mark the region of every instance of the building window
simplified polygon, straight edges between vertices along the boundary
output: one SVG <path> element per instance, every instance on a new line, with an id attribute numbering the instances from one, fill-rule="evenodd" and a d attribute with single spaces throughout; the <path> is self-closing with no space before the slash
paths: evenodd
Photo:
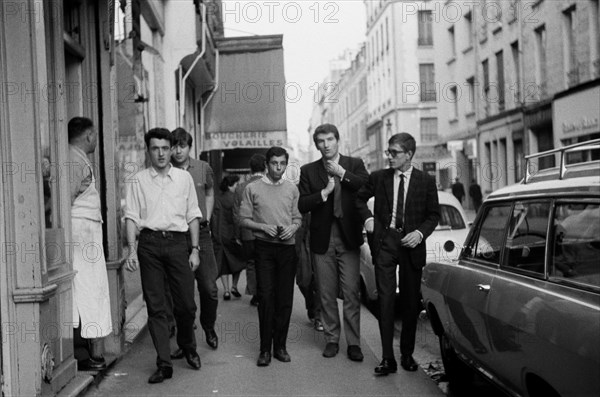
<path id="1" fill-rule="evenodd" d="M 458 99 L 457 86 L 455 85 L 449 88 L 449 97 L 448 99 L 451 105 L 450 121 L 453 121 L 458 119 Z"/>
<path id="2" fill-rule="evenodd" d="M 432 101 L 436 101 L 435 79 L 434 64 L 428 64 L 419 64 L 420 78 L 420 98 L 422 102 Z"/>
<path id="3" fill-rule="evenodd" d="M 487 59 L 482 62 L 483 84 L 483 90 L 484 96 L 483 100 L 484 108 L 484 115 L 487 116 L 489 115 L 489 93 L 490 89 L 489 70 L 489 64 Z"/>
<path id="4" fill-rule="evenodd" d="M 451 54 L 451 58 L 455 58 L 456 56 L 456 48 L 455 31 L 454 26 L 451 26 L 448 30 L 448 35 L 450 48 Z"/>
<path id="5" fill-rule="evenodd" d="M 386 51 L 389 51 L 389 29 L 388 18 L 386 18 L 385 23 L 386 41 Z"/>
<path id="6" fill-rule="evenodd" d="M 468 95 L 466 107 L 466 115 L 470 115 L 474 114 L 475 110 L 475 86 L 474 77 L 471 77 L 466 80 L 467 83 Z"/>
<path id="7" fill-rule="evenodd" d="M 592 79 L 599 78 L 600 76 L 600 37 L 599 39 L 600 31 L 600 17 L 599 0 L 591 0 L 591 9 L 589 15 L 589 30 L 590 50 L 591 72 L 590 74 Z"/>
<path id="8" fill-rule="evenodd" d="M 420 118 L 420 126 L 421 142 L 436 142 L 438 138 L 438 127 L 437 118 Z"/>
<path id="9" fill-rule="evenodd" d="M 486 13 L 488 8 L 487 6 L 487 2 L 486 0 L 482 0 L 481 5 L 481 14 L 479 17 L 480 21 L 479 22 L 479 32 L 480 42 L 482 43 L 486 41 L 487 40 L 488 28 L 488 17 Z"/>
<path id="10" fill-rule="evenodd" d="M 473 22 L 471 10 L 465 14 L 465 20 L 467 43 L 467 48 L 471 48 L 473 44 Z"/>
<path id="11" fill-rule="evenodd" d="M 499 113 L 505 109 L 505 89 L 504 68 L 503 55 L 503 51 L 496 52 L 497 83 L 498 108 Z"/>
<path id="12" fill-rule="evenodd" d="M 563 12 L 563 54 L 564 58 L 563 62 L 566 75 L 566 86 L 569 87 L 579 84 L 579 70 L 576 55 L 576 41 L 575 39 L 576 35 L 575 28 L 576 30 L 575 15 L 575 5 L 574 5 Z"/>
<path id="13" fill-rule="evenodd" d="M 418 46 L 429 46 L 433 45 L 432 17 L 432 10 L 424 10 L 418 12 Z"/>
<path id="14" fill-rule="evenodd" d="M 538 86 L 538 93 L 540 98 L 543 98 L 547 96 L 547 83 L 546 48 L 546 30 L 545 25 L 542 25 L 535 30 L 535 39 L 536 47 L 535 51 L 536 69 L 536 83 Z"/>
<path id="15" fill-rule="evenodd" d="M 520 61 L 519 44 L 517 40 L 511 44 L 511 51 L 513 63 L 513 67 L 514 85 L 513 83 L 514 91 L 514 103 L 521 103 L 521 88 Z"/>

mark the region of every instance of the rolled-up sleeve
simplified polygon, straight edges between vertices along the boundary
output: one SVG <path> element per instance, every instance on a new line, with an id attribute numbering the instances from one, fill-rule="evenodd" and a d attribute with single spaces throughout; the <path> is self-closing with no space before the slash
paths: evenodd
<path id="1" fill-rule="evenodd" d="M 130 183 L 126 184 L 125 206 L 124 215 L 124 219 L 131 219 L 140 230 L 141 209 L 140 200 L 140 190 L 138 181 L 131 180 Z"/>
<path id="2" fill-rule="evenodd" d="M 198 200 L 193 180 L 192 176 L 186 172 L 187 182 L 187 188 L 188 192 L 187 197 L 188 197 L 187 204 L 186 216 L 186 220 L 188 224 L 192 221 L 197 218 L 202 218 L 202 213 L 198 205 Z"/>

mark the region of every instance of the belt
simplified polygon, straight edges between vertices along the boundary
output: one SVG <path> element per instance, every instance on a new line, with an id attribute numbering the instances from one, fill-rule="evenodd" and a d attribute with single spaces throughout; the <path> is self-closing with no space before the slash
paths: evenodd
<path id="1" fill-rule="evenodd" d="M 156 231 L 149 229 L 144 229 L 139 233 L 146 235 L 159 238 L 164 238 L 166 239 L 176 237 L 184 237 L 188 235 L 188 232 L 166 231 Z"/>

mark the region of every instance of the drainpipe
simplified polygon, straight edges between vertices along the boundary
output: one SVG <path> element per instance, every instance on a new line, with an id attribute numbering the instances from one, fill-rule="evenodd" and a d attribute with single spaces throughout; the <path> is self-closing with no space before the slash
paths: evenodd
<path id="1" fill-rule="evenodd" d="M 203 102 L 201 108 L 200 141 L 200 147 L 202 151 L 204 147 L 205 133 L 205 109 L 212 99 L 216 92 L 218 88 L 219 82 L 219 50 L 215 48 L 215 70 L 216 68 L 215 75 L 215 83 L 207 100 Z"/>
<path id="2" fill-rule="evenodd" d="M 194 60 L 194 61 L 187 71 L 183 77 L 182 74 L 182 66 L 180 62 L 179 67 L 179 91 L 180 95 L 179 104 L 179 126 L 183 127 L 183 124 L 185 112 L 185 84 L 187 79 L 196 65 L 199 60 L 204 56 L 206 48 L 206 33 L 207 31 L 206 6 L 203 2 L 201 5 L 202 19 L 201 49 L 198 55 Z"/>

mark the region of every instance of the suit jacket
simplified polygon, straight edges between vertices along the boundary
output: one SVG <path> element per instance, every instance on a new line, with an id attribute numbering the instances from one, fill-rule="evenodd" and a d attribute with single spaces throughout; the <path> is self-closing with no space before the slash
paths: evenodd
<path id="1" fill-rule="evenodd" d="M 323 202 L 321 192 L 328 184 L 328 176 L 323 160 L 320 159 L 301 167 L 299 187 L 300 195 L 298 206 L 301 213 L 311 213 L 310 232 L 310 249 L 317 254 L 324 254 L 328 249 L 332 225 L 335 219 L 333 213 L 333 202 L 334 196 L 333 192 L 328 196 L 327 201 Z M 361 159 L 340 155 L 339 165 L 346 170 L 344 177 L 340 182 L 342 189 L 341 199 L 342 203 L 343 217 L 338 220 L 343 239 L 348 249 L 358 249 L 363 242 L 362 231 L 362 224 L 356 210 L 355 204 L 357 191 L 367 180 L 369 175 Z"/>
<path id="2" fill-rule="evenodd" d="M 426 248 L 425 239 L 436 229 L 440 216 L 440 211 L 436 184 L 434 179 L 420 170 L 413 168 L 407 192 L 404 210 L 404 223 L 403 227 L 407 234 L 418 229 L 423 235 L 422 243 L 410 250 L 411 263 L 416 267 L 424 267 L 426 259 Z M 358 191 L 356 204 L 359 215 L 363 222 L 374 216 L 374 228 L 373 235 L 368 237 L 374 264 L 376 260 L 384 236 L 391 223 L 394 197 L 394 169 L 390 168 L 373 172 L 370 176 L 368 182 Z M 375 197 L 374 208 L 374 214 L 367 208 L 367 201 L 373 196 Z"/>

